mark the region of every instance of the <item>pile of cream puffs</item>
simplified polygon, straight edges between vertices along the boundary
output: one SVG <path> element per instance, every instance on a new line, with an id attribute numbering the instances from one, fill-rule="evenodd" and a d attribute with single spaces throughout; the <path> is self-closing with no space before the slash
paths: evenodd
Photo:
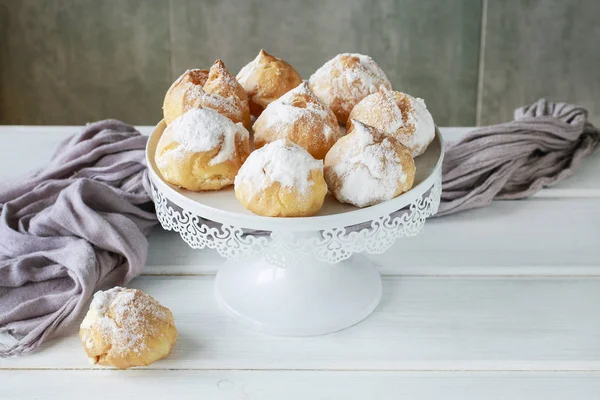
<path id="1" fill-rule="evenodd" d="M 294 68 L 286 62 L 261 50 L 257 57 L 241 69 L 235 78 L 219 59 L 209 70 L 188 70 L 172 84 L 165 97 L 163 109 L 166 126 L 156 149 L 155 162 L 164 179 L 170 183 L 191 191 L 219 190 L 233 184 L 236 197 L 244 207 L 259 215 L 278 217 L 298 217 L 315 215 L 320 209 L 329 190 L 338 201 L 361 207 L 371 206 L 391 199 L 411 189 L 415 174 L 414 158 L 422 155 L 435 136 L 434 122 L 423 100 L 393 90 L 387 77 L 379 65 L 369 56 L 358 54 L 341 54 L 328 61 L 305 82 Z"/>

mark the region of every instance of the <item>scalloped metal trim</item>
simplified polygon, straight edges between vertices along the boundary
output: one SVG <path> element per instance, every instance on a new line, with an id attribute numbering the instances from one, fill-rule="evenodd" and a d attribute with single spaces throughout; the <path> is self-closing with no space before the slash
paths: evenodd
<path id="1" fill-rule="evenodd" d="M 306 256 L 313 256 L 322 261 L 336 263 L 349 258 L 352 254 L 364 252 L 373 254 L 385 252 L 399 237 L 416 235 L 423 228 L 426 219 L 437 212 L 440 202 L 442 183 L 441 168 L 430 190 L 403 209 L 390 215 L 381 216 L 360 229 L 349 227 L 337 227 L 321 231 L 315 231 L 313 236 L 299 236 L 293 233 L 273 231 L 269 234 L 253 235 L 246 229 L 209 221 L 184 209 L 178 210 L 171 206 L 165 196 L 152 185 L 152 190 L 158 218 L 164 229 L 179 232 L 184 241 L 193 248 L 199 249 L 208 248 L 216 250 L 221 256 L 234 260 L 239 260 L 249 256 L 261 255 L 274 264 L 284 266 L 299 262 Z"/>

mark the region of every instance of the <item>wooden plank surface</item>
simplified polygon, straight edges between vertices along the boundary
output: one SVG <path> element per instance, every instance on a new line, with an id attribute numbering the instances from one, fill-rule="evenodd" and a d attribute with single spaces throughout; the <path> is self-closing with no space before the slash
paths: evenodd
<path id="1" fill-rule="evenodd" d="M 299 338 L 269 336 L 249 330 L 230 320 L 218 310 L 213 295 L 213 277 L 169 277 L 138 277 L 129 285 L 148 292 L 173 311 L 180 335 L 176 345 L 168 358 L 152 365 L 154 369 L 347 370 L 437 371 L 442 370 L 524 370 L 563 371 L 600 370 L 600 319 L 597 315 L 600 304 L 600 278 L 472 277 L 389 277 L 385 279 L 383 300 L 373 315 L 355 327 L 336 333 L 317 337 Z M 25 357 L 0 360 L 0 368 L 65 368 L 92 369 L 76 334 L 78 327 L 74 326 L 65 337 L 49 342 L 41 351 Z"/>
<path id="2" fill-rule="evenodd" d="M 3 372 L 2 395 L 9 399 L 23 398 L 24 388 L 28 388 L 29 398 L 47 399 L 51 393 L 62 400 L 74 399 L 101 400 L 126 397 L 140 399 L 163 398 L 177 399 L 262 400 L 355 399 L 365 400 L 396 399 L 425 400 L 463 400 L 467 399 L 504 400 L 536 399 L 553 400 L 575 399 L 579 400 L 596 399 L 600 390 L 600 375 L 595 373 L 492 373 L 484 372 L 446 373 L 400 372 L 290 371 L 144 371 L 139 370 L 119 371 L 78 371 L 15 371 Z"/>
<path id="3" fill-rule="evenodd" d="M 98 398 L 107 396 L 242 399 L 372 398 L 451 399 L 562 399 L 568 396 L 579 399 L 596 399 L 600 389 L 600 321 L 596 314 L 600 305 L 600 159 L 597 155 L 588 158 L 577 175 L 527 201 L 499 202 L 488 208 L 428 221 L 421 235 L 397 242 L 388 252 L 372 257 L 384 275 L 384 298 L 375 313 L 361 324 L 339 333 L 311 338 L 287 338 L 264 335 L 239 326 L 219 311 L 212 296 L 213 274 L 224 260 L 213 251 L 193 251 L 174 234 L 157 229 L 149 236 L 150 248 L 145 275 L 136 279 L 129 285 L 146 291 L 173 310 L 181 336 L 170 357 L 142 370 L 114 371 L 89 365 L 79 342 L 76 326 L 35 353 L 21 358 L 0 359 L 1 397 L 58 398 Z M 55 145 L 81 127 L 0 127 L 0 137 L 7 146 L 0 147 L 0 181 L 18 177 L 46 163 Z M 446 140 L 454 141 L 471 128 L 442 128 Z M 141 127 L 147 135 L 153 127 Z M 104 390 L 89 390 L 100 385 Z"/>

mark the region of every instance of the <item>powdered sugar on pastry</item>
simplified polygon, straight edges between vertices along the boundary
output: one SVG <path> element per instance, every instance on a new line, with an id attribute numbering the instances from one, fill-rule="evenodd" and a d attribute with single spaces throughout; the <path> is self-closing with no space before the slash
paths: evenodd
<path id="1" fill-rule="evenodd" d="M 268 111 L 263 111 L 262 118 L 264 122 L 264 128 L 270 128 L 293 123 L 299 118 L 303 117 L 308 118 L 313 118 L 308 110 L 303 108 L 295 107 L 289 103 L 282 97 L 267 106 Z"/>
<path id="2" fill-rule="evenodd" d="M 283 60 L 272 55 L 261 49 L 256 58 L 241 69 L 236 78 L 248 95 L 251 113 L 257 118 L 266 106 L 300 84 L 303 81 L 297 71 L 289 64 Z"/>
<path id="3" fill-rule="evenodd" d="M 247 97 L 245 92 L 237 80 L 226 68 L 224 64 L 221 60 L 217 60 L 210 69 L 208 77 L 203 89 L 208 93 L 215 93 L 226 98 L 246 101 Z"/>
<path id="4" fill-rule="evenodd" d="M 96 346 L 100 347 L 107 346 L 112 354 L 125 354 L 129 352 L 139 353 L 148 350 L 144 338 L 149 335 L 158 335 L 158 329 L 152 320 L 156 320 L 168 323 L 172 316 L 157 302 L 153 298 L 138 290 L 116 287 L 106 291 L 100 291 L 95 294 L 89 310 L 80 327 L 83 332 L 82 340 L 84 345 L 91 350 Z M 94 334 L 99 334 L 102 343 L 95 343 Z"/>
<path id="5" fill-rule="evenodd" d="M 215 94 L 211 94 L 190 88 L 187 93 L 188 102 L 184 105 L 184 112 L 200 107 L 202 105 L 217 110 L 222 110 L 233 119 L 242 119 L 243 115 L 243 110 L 237 105 L 236 100 L 233 96 L 229 97 L 223 97 Z"/>
<path id="6" fill-rule="evenodd" d="M 305 82 L 294 88 L 267 106 L 266 112 L 263 118 L 265 122 L 265 127 L 271 127 L 275 125 L 291 124 L 299 118 L 305 118 L 309 120 L 316 120 L 318 119 L 325 120 L 331 116 L 326 107 L 310 90 L 307 83 Z M 301 103 L 302 107 L 295 103 L 296 96 L 304 96 L 309 100 Z M 331 134 L 331 128 L 329 131 L 323 133 Z"/>
<path id="7" fill-rule="evenodd" d="M 411 149 L 413 157 L 423 154 L 428 146 L 434 138 L 435 134 L 435 125 L 431 113 L 429 112 L 423 99 L 417 98 L 407 95 L 410 101 L 411 107 L 411 111 L 409 111 L 407 116 L 406 125 L 414 126 L 414 132 L 411 134 L 406 134 L 401 132 L 398 136 L 399 141 L 410 149 Z"/>
<path id="8" fill-rule="evenodd" d="M 206 152 L 219 147 L 219 152 L 210 161 L 209 165 L 215 165 L 229 160 L 235 155 L 236 139 L 248 140 L 249 134 L 240 122 L 236 124 L 226 117 L 209 108 L 191 109 L 180 117 L 176 118 L 166 129 L 172 131 L 172 140 L 178 143 L 178 147 L 164 153 L 156 159 L 157 165 L 162 168 L 164 164 L 168 162 L 170 156 L 176 159 L 181 159 L 187 153 L 193 153 Z"/>
<path id="9" fill-rule="evenodd" d="M 375 93 L 378 89 L 383 79 L 387 79 L 387 77 L 381 68 L 368 56 L 360 54 L 351 54 L 351 55 L 359 58 L 359 68 L 352 69 L 351 68 L 344 70 L 346 81 L 354 83 L 358 80 L 362 81 L 364 88 L 368 89 L 369 93 Z"/>
<path id="10" fill-rule="evenodd" d="M 345 123 L 352 108 L 361 100 L 372 93 L 376 93 L 381 86 L 391 90 L 391 85 L 384 72 L 371 57 L 360 54 L 343 53 L 338 55 L 327 62 L 310 77 L 309 84 L 312 91 L 327 105 L 331 107 L 340 122 Z"/>
<path id="11" fill-rule="evenodd" d="M 216 110 L 236 122 L 241 122 L 246 126 L 250 126 L 250 114 L 248 100 L 246 93 L 232 74 L 226 68 L 221 60 L 216 60 L 209 70 L 192 69 L 188 70 L 177 79 L 168 90 L 163 103 L 163 110 L 166 123 L 169 124 L 175 119 L 191 109 L 208 107 Z"/>
<path id="12" fill-rule="evenodd" d="M 393 198 L 411 187 L 414 174 L 414 164 L 407 150 L 402 154 L 402 147 L 393 138 L 383 135 L 374 128 L 363 124 L 357 121 L 353 121 L 354 130 L 335 145 L 325 159 L 325 176 L 330 189 L 339 201 L 362 207 L 380 203 Z"/>
<path id="13" fill-rule="evenodd" d="M 401 165 L 391 142 L 385 140 L 378 146 L 374 146 L 373 136 L 362 126 L 355 127 L 357 141 L 355 146 L 350 147 L 343 157 L 343 161 L 334 167 L 335 172 L 343 179 L 339 194 L 343 199 L 359 206 L 364 206 L 375 200 L 380 201 L 392 198 L 397 188 L 398 182 L 406 181 L 406 176 Z M 396 165 L 397 167 L 389 168 L 388 164 Z"/>
<path id="14" fill-rule="evenodd" d="M 313 169 L 323 170 L 323 161 L 314 159 L 305 149 L 285 139 L 281 139 L 268 144 L 251 153 L 240 169 L 235 179 L 235 185 L 247 184 L 251 186 L 252 192 L 262 191 L 270 187 L 273 182 L 278 182 L 282 187 L 293 188 L 302 194 L 307 192 L 313 182 L 309 180 L 309 174 Z"/>
<path id="15" fill-rule="evenodd" d="M 193 108 L 208 107 L 222 112 L 231 119 L 236 120 L 242 120 L 244 117 L 244 111 L 247 106 L 247 97 L 237 81 L 226 69 L 222 61 L 217 60 L 213 65 L 209 71 L 203 70 L 189 70 L 181 76 L 183 77 L 191 72 L 196 75 L 195 81 L 196 85 L 190 85 L 186 92 L 187 100 L 184 111 L 187 111 Z M 173 85 L 178 84 L 181 78 Z"/>
<path id="16" fill-rule="evenodd" d="M 373 108 L 371 108 L 372 113 L 375 114 L 381 112 L 382 116 L 383 115 L 387 114 L 389 119 L 387 124 L 387 128 L 383 132 L 390 133 L 395 132 L 402 127 L 406 125 L 404 119 L 402 112 L 395 100 L 393 92 L 383 88 L 380 92 L 384 97 L 386 101 L 385 101 L 378 105 L 374 104 L 374 107 L 380 106 L 375 113 Z M 366 100 L 367 98 L 363 99 Z M 352 117 L 352 111 L 351 114 Z"/>
<path id="17" fill-rule="evenodd" d="M 247 92 L 255 90 L 258 85 L 258 77 L 256 73 L 257 69 L 259 68 L 260 62 L 264 57 L 263 51 L 261 51 L 252 61 L 243 67 L 237 74 L 236 78 L 244 88 Z"/>
<path id="18" fill-rule="evenodd" d="M 355 96 L 366 96 L 372 93 L 376 93 L 381 85 L 389 86 L 389 81 L 383 70 L 375 63 L 371 57 L 360 54 L 343 53 L 338 55 L 327 62 L 312 75 L 309 80 L 311 83 L 323 78 L 331 78 L 332 90 L 325 93 L 324 96 L 326 103 L 333 101 L 339 93 L 337 92 L 349 91 Z M 358 58 L 358 63 L 350 64 L 343 63 L 343 58 Z"/>
<path id="19" fill-rule="evenodd" d="M 282 138 L 288 139 L 307 150 L 314 158 L 323 159 L 329 150 L 341 136 L 337 119 L 331 109 L 321 102 L 309 88 L 307 83 L 303 83 L 282 96 L 277 100 L 269 104 L 256 121 L 254 125 L 254 142 L 258 149 L 266 144 Z"/>
<path id="20" fill-rule="evenodd" d="M 368 96 L 355 106 L 349 115 L 349 120 L 357 120 L 374 127 L 386 134 L 393 136 L 410 149 L 413 157 L 421 155 L 434 138 L 435 130 L 433 119 L 426 107 L 424 101 L 401 92 L 387 90 L 382 88 L 379 92 Z"/>

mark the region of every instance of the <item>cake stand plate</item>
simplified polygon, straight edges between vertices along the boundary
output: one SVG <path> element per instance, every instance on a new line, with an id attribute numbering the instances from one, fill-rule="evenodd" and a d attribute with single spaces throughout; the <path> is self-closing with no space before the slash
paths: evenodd
<path id="1" fill-rule="evenodd" d="M 192 248 L 212 248 L 229 260 L 218 272 L 215 284 L 215 296 L 220 307 L 232 318 L 259 331 L 277 335 L 306 336 L 329 333 L 352 326 L 368 316 L 378 306 L 382 293 L 381 279 L 375 265 L 366 257 L 357 253 L 380 253 L 386 250 L 400 237 L 416 235 L 424 225 L 426 219 L 437 212 L 441 193 L 441 168 L 443 156 L 443 143 L 439 130 L 425 153 L 415 159 L 416 169 L 415 183 L 410 191 L 381 204 L 361 209 L 337 202 L 329 193 L 320 212 L 314 217 L 288 218 L 263 217 L 250 213 L 236 199 L 232 188 L 214 192 L 193 193 L 170 184 L 163 179 L 154 162 L 154 155 L 158 141 L 166 125 L 162 120 L 151 135 L 148 142 L 146 152 L 150 180 L 158 218 L 164 229 L 177 231 Z"/>

